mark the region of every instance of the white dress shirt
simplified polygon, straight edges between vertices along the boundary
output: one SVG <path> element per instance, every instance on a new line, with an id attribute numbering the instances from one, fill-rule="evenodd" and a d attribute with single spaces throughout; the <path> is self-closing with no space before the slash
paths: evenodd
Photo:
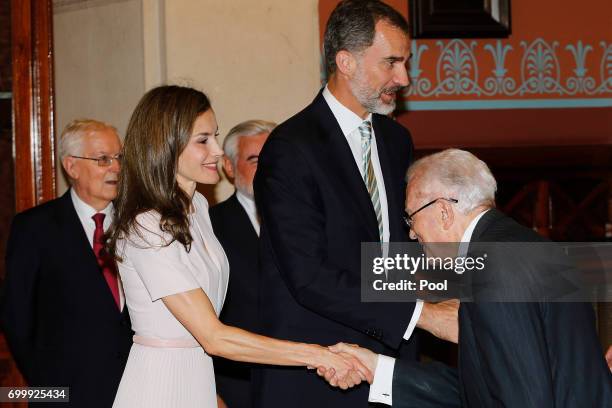
<path id="1" fill-rule="evenodd" d="M 75 209 L 80 220 L 90 245 L 93 250 L 93 237 L 95 230 L 95 221 L 91 218 L 99 211 L 97 211 L 82 200 L 80 198 L 72 188 L 70 191 L 72 201 Z M 106 233 L 112 222 L 114 212 L 112 201 L 106 208 L 98 212 L 106 214 L 103 223 L 103 228 Z M 117 274 L 121 311 L 125 304 L 125 300 L 121 280 Z"/>
<path id="2" fill-rule="evenodd" d="M 361 134 L 358 128 L 365 120 L 372 122 L 372 117 L 371 112 L 364 120 L 355 113 L 340 103 L 333 95 L 326 86 L 323 92 L 323 96 L 339 125 L 348 143 L 354 158 L 357 167 L 363 180 L 365 164 L 363 163 L 361 147 Z M 371 151 L 371 159 L 378 188 L 380 202 L 382 215 L 383 229 L 383 242 L 388 242 L 390 238 L 388 208 L 385 186 L 379 159 L 375 135 L 373 125 L 372 128 Z"/>
<path id="3" fill-rule="evenodd" d="M 256 207 L 254 200 L 249 197 L 238 190 L 236 190 L 236 195 L 237 199 L 247 214 L 258 236 L 260 235 L 260 225 L 257 212 Z"/>
<path id="4" fill-rule="evenodd" d="M 393 374 L 395 362 L 395 358 L 390 357 L 385 355 L 379 354 L 374 376 L 374 380 L 370 388 L 369 401 L 383 403 L 387 405 L 392 405 L 392 394 Z M 485 210 L 475 217 L 470 223 L 464 232 L 459 247 L 458 256 L 463 257 L 467 254 L 468 246 L 477 223 L 488 210 Z"/>

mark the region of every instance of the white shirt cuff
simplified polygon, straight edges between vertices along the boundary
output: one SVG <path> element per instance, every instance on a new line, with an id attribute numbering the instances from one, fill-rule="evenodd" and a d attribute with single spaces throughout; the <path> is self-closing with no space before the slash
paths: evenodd
<path id="1" fill-rule="evenodd" d="M 408 340 L 416 327 L 417 323 L 419 320 L 423 307 L 423 301 L 421 300 L 417 300 L 415 305 L 414 312 L 412 316 L 411 320 L 403 337 L 406 340 Z"/>
<path id="2" fill-rule="evenodd" d="M 380 403 L 388 405 L 392 405 L 392 397 L 393 375 L 395 360 L 394 358 L 379 354 L 374 376 L 374 380 L 370 387 L 368 401 L 374 403 Z"/>

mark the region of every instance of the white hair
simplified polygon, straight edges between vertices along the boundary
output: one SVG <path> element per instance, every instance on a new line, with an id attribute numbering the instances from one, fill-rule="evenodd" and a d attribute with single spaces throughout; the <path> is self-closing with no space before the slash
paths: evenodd
<path id="1" fill-rule="evenodd" d="M 66 125 L 60 137 L 59 146 L 58 145 L 60 159 L 64 159 L 66 156 L 73 155 L 77 156 L 82 155 L 83 138 L 87 133 L 92 131 L 111 130 L 116 133 L 118 133 L 116 128 L 113 126 L 103 122 L 91 119 L 75 119 Z"/>
<path id="2" fill-rule="evenodd" d="M 224 139 L 223 148 L 225 154 L 235 167 L 237 163 L 238 153 L 238 145 L 240 137 L 245 137 L 254 136 L 263 133 L 269 133 L 276 127 L 276 123 L 263 120 L 248 120 L 237 125 L 232 128 Z"/>
<path id="3" fill-rule="evenodd" d="M 423 157 L 411 165 L 407 172 L 406 181 L 410 186 L 411 181 L 418 180 L 417 192 L 431 199 L 439 197 L 453 198 L 458 200 L 457 209 L 465 215 L 480 206 L 495 207 L 495 195 L 497 188 L 496 181 L 487 165 L 470 152 L 458 149 L 448 149 L 443 151 Z"/>

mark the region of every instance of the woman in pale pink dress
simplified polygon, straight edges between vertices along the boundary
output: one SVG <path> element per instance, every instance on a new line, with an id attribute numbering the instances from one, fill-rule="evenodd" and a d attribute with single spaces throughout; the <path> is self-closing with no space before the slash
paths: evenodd
<path id="1" fill-rule="evenodd" d="M 206 96 L 195 89 L 175 86 L 163 86 L 151 90 L 141 99 L 130 120 L 125 139 L 119 191 L 115 204 L 115 220 L 110 233 L 109 251 L 116 256 L 134 332 L 134 342 L 113 406 L 117 408 L 168 408 L 213 407 L 217 406 L 212 354 L 239 361 L 279 365 L 316 367 L 322 370 L 333 368 L 340 378 L 347 374 L 340 384 L 344 389 L 372 376 L 367 369 L 357 361 L 333 353 L 321 346 L 273 339 L 225 325 L 218 320 L 227 288 L 229 269 L 227 258 L 213 232 L 208 214 L 208 204 L 204 196 L 196 191 L 196 183 L 215 184 L 220 180 L 216 164 L 223 154 L 217 140 L 218 131 L 215 115 Z"/>

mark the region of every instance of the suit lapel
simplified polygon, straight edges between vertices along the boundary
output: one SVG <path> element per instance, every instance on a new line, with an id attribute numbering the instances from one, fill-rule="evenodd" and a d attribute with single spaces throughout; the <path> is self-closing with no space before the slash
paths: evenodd
<path id="1" fill-rule="evenodd" d="M 68 261 L 72 270 L 80 274 L 86 274 L 88 280 L 97 288 L 97 293 L 104 294 L 105 301 L 119 314 L 119 311 L 106 281 L 98 265 L 96 257 L 90 244 L 72 201 L 69 189 L 61 198 L 61 202 L 58 213 L 58 224 L 63 232 L 63 241 L 70 252 L 70 257 Z"/>
<path id="2" fill-rule="evenodd" d="M 228 199 L 228 205 L 232 212 L 235 214 L 236 218 L 232 223 L 236 225 L 241 226 L 238 230 L 239 234 L 244 236 L 246 241 L 258 243 L 258 236 L 256 231 L 249 217 L 244 208 L 237 199 L 236 192 Z M 245 224 L 252 227 L 248 229 L 247 233 L 243 227 Z"/>
<path id="3" fill-rule="evenodd" d="M 379 160 L 383 177 L 386 195 L 387 206 L 389 225 L 389 230 L 390 236 L 389 241 L 404 241 L 396 236 L 396 232 L 394 226 L 403 224 L 394 218 L 400 211 L 397 205 L 398 201 L 395 191 L 395 182 L 390 163 L 390 159 L 384 137 L 384 131 L 381 127 L 378 115 L 374 114 L 372 116 L 372 122 L 376 141 Z"/>
<path id="4" fill-rule="evenodd" d="M 349 197 L 345 201 L 356 208 L 357 212 L 361 215 L 361 219 L 365 221 L 365 226 L 373 242 L 379 240 L 378 224 L 371 199 L 360 173 L 349 145 L 338 123 L 320 92 L 311 105 L 314 111 L 314 116 L 318 120 L 324 137 L 328 138 L 329 149 L 323 149 L 322 153 L 327 155 L 323 161 L 332 167 L 330 175 L 337 174 L 340 181 L 337 185 L 344 190 L 344 196 Z"/>

